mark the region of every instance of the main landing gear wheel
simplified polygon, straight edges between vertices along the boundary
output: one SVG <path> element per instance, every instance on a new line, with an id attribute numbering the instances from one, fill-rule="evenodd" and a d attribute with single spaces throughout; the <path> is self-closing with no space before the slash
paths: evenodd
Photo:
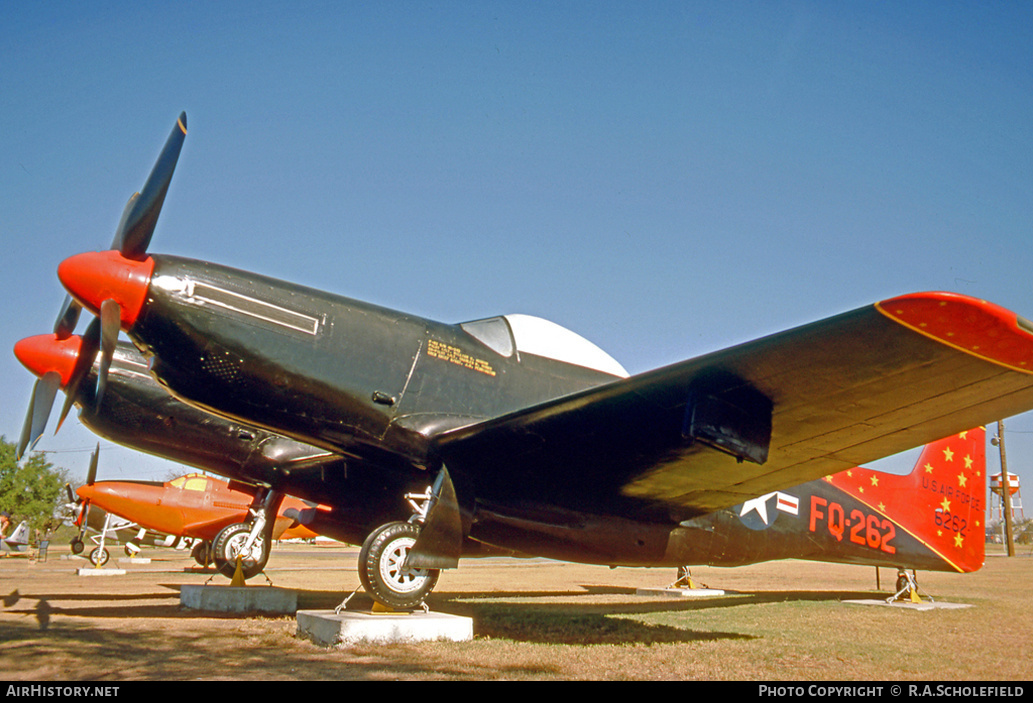
<path id="1" fill-rule="evenodd" d="M 434 588 L 439 576 L 439 569 L 409 569 L 404 566 L 406 559 L 420 532 L 420 526 L 407 522 L 394 522 L 383 525 L 368 536 L 360 551 L 358 569 L 360 581 L 367 592 L 384 605 L 397 610 L 410 610 L 418 607 Z"/>
<path id="2" fill-rule="evenodd" d="M 203 567 L 206 567 L 212 564 L 212 546 L 210 542 L 206 541 L 196 543 L 192 550 L 192 556 L 199 565 Z"/>
<path id="3" fill-rule="evenodd" d="M 85 547 L 84 541 L 78 538 L 74 538 L 70 544 L 72 554 L 77 555 L 81 554 L 84 551 Z"/>
<path id="4" fill-rule="evenodd" d="M 256 538 L 250 550 L 246 554 L 242 554 L 249 536 L 251 526 L 244 523 L 239 523 L 228 526 L 219 532 L 212 544 L 212 559 L 218 571 L 225 576 L 232 579 L 235 572 L 238 555 L 242 556 L 241 563 L 242 574 L 245 579 L 249 579 L 263 571 L 269 556 L 269 549 L 264 536 L 260 535 Z"/>

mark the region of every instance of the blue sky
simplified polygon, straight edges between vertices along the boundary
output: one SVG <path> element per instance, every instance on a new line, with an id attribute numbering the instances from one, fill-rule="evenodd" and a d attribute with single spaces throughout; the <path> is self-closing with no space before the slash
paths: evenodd
<path id="1" fill-rule="evenodd" d="M 597 342 L 635 373 L 911 291 L 945 289 L 985 298 L 1033 318 L 1033 226 L 1033 5 L 1021 2 L 554 2 L 416 2 L 22 3 L 0 0 L 0 230 L 5 244 L 3 336 L 8 342 L 50 329 L 64 294 L 54 272 L 66 254 L 108 246 L 127 197 L 140 188 L 179 111 L 187 111 L 190 132 L 150 250 L 212 260 L 451 322 L 515 312 L 544 316 Z M 5 401 L 0 408 L 0 433 L 17 438 L 32 382 L 9 353 L 0 357 Z M 69 470 L 83 472 L 94 437 L 74 422 L 38 445 Z M 178 467 L 103 444 L 103 476 L 163 478 Z M 1033 481 L 1033 414 L 1007 421 L 1010 469 Z"/>

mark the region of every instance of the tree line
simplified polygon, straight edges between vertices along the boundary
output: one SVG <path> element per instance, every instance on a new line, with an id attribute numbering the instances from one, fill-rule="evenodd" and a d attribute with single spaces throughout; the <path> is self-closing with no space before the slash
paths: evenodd
<path id="1" fill-rule="evenodd" d="M 19 463 L 16 459 L 16 444 L 8 441 L 5 436 L 0 435 L 0 510 L 9 513 L 12 525 L 16 527 L 22 520 L 27 521 L 31 530 L 47 531 L 59 525 L 54 513 L 63 503 L 66 496 L 64 487 L 69 481 L 68 472 L 51 464 L 43 453 L 33 451 Z"/>

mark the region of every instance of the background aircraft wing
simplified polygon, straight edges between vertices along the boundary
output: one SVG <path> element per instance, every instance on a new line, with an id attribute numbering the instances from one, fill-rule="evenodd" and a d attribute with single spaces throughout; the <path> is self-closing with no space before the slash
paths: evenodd
<path id="1" fill-rule="evenodd" d="M 472 477 L 479 499 L 531 504 L 549 503 L 583 510 L 632 508 L 682 519 L 740 503 L 745 499 L 835 473 L 1033 408 L 1033 326 L 1013 313 L 983 301 L 945 292 L 904 296 L 724 350 L 575 394 L 492 420 L 447 432 L 437 438 L 438 448 L 451 473 Z M 690 415 L 700 406 L 718 432 L 731 428 L 733 456 L 696 437 Z M 740 418 L 720 411 L 722 398 L 746 409 Z M 765 414 L 770 420 L 770 445 L 762 452 Z"/>

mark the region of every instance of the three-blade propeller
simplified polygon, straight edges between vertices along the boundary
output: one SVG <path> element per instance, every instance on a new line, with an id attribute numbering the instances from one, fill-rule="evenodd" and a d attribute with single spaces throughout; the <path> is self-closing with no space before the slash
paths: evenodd
<path id="1" fill-rule="evenodd" d="M 112 248 L 125 258 L 136 261 L 144 260 L 186 136 L 186 115 L 184 111 L 179 117 L 141 191 L 130 197 L 124 209 L 112 243 Z M 58 430 L 78 396 L 81 382 L 92 365 L 96 354 L 100 352 L 100 368 L 97 380 L 96 403 L 101 404 L 121 324 L 119 303 L 107 299 L 101 306 L 99 317 L 94 319 L 86 331 L 74 370 L 65 387 L 67 397 L 58 424 Z M 35 384 L 16 454 L 18 459 L 39 440 L 44 431 L 57 391 L 61 386 L 61 374 L 49 371 L 40 376 Z M 67 295 L 53 330 L 59 340 L 69 339 L 73 334 L 83 306 L 71 296 Z"/>

